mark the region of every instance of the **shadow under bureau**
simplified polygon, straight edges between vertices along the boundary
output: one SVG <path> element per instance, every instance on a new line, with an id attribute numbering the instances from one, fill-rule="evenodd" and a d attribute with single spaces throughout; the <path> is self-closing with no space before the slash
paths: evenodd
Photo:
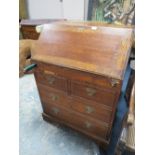
<path id="1" fill-rule="evenodd" d="M 123 79 L 132 43 L 132 28 L 111 26 L 100 23 L 86 22 L 58 22 L 60 23 L 46 24 L 44 26 L 38 41 L 32 46 L 32 62 L 37 64 L 35 71 L 35 77 L 37 84 L 43 109 L 43 118 L 48 121 L 60 123 L 72 128 L 90 137 L 105 146 L 109 144 L 113 122 L 115 116 L 116 108 L 120 93 Z"/>

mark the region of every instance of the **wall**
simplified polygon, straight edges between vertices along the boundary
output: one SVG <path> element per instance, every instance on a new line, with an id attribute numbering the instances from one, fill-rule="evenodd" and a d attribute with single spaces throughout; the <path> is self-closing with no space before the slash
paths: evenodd
<path id="1" fill-rule="evenodd" d="M 28 4 L 29 18 L 31 19 L 35 19 L 50 18 L 62 18 L 63 16 L 62 7 L 62 3 L 58 0 L 28 0 Z"/>
<path id="2" fill-rule="evenodd" d="M 64 18 L 69 19 L 83 20 L 84 18 L 84 0 L 63 0 L 63 8 Z"/>
<path id="3" fill-rule="evenodd" d="M 88 14 L 88 12 L 89 0 L 84 0 L 84 20 L 87 20 Z"/>
<path id="4" fill-rule="evenodd" d="M 89 1 L 87 0 L 63 0 L 61 3 L 61 0 L 28 0 L 28 6 L 29 18 L 32 19 L 52 18 L 63 18 L 70 19 L 81 20 L 85 19 L 85 6 L 84 8 L 85 1 Z"/>

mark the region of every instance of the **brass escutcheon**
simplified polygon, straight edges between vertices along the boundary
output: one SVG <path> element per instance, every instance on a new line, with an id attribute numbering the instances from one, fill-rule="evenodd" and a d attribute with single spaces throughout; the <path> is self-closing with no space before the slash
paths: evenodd
<path id="1" fill-rule="evenodd" d="M 119 81 L 115 79 L 111 79 L 111 85 L 112 87 L 116 87 L 117 85 L 118 83 L 119 85 Z"/>

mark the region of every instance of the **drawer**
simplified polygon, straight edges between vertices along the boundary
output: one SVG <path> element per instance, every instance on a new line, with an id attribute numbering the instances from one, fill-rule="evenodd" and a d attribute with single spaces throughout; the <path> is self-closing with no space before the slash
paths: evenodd
<path id="1" fill-rule="evenodd" d="M 70 106 L 71 104 L 71 109 L 83 114 L 84 114 L 91 117 L 96 119 L 99 120 L 104 121 L 102 122 L 110 123 L 112 119 L 112 109 L 99 103 L 90 101 L 90 100 L 81 99 L 76 97 L 74 97 L 71 101 Z"/>
<path id="2" fill-rule="evenodd" d="M 100 89 L 94 86 L 82 83 L 76 82 L 75 81 L 73 82 L 72 80 L 71 85 L 71 94 L 77 96 L 81 97 L 94 101 L 98 102 L 110 107 L 113 107 L 114 101 L 115 103 L 116 94 L 114 92 L 102 89 Z"/>
<path id="3" fill-rule="evenodd" d="M 39 91 L 39 92 L 41 99 L 41 100 L 43 103 L 46 102 L 44 103 L 49 103 L 58 104 L 62 106 L 70 108 L 68 107 L 70 106 L 67 94 L 64 93 L 55 89 L 49 87 L 38 83 L 37 84 Z M 44 107 L 44 106 L 43 104 L 43 109 Z"/>
<path id="4" fill-rule="evenodd" d="M 39 35 L 33 32 L 22 32 L 24 39 L 32 39 L 37 40 L 39 37 Z"/>
<path id="5" fill-rule="evenodd" d="M 44 71 L 45 72 L 35 72 L 35 77 L 37 82 L 41 83 L 53 88 L 63 91 L 67 92 L 67 79 L 64 78 L 59 76 L 53 75 L 48 72 Z"/>
<path id="6" fill-rule="evenodd" d="M 22 26 L 21 29 L 21 31 L 23 35 L 24 39 L 38 39 L 40 34 L 35 31 L 35 27 L 27 26 L 29 27 Z"/>
<path id="7" fill-rule="evenodd" d="M 90 134 L 92 134 L 101 138 L 106 138 L 108 130 L 108 128 L 107 124 L 101 122 L 82 115 L 71 110 L 66 109 L 61 107 L 57 105 L 46 103 L 44 103 L 45 107 L 44 112 L 49 115 L 53 117 L 62 121 L 63 121 L 63 123 L 68 125 L 69 126 L 74 126 L 74 128 L 79 128 L 77 129 L 82 130 L 89 133 Z"/>

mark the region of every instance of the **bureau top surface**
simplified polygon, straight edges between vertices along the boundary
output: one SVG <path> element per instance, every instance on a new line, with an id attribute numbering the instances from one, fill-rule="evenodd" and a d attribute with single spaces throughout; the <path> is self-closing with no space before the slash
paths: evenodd
<path id="1" fill-rule="evenodd" d="M 86 22 L 59 22 L 57 23 L 49 24 L 45 24 L 42 31 L 38 41 L 34 44 L 31 49 L 32 55 L 32 60 L 39 61 L 46 63 L 79 70 L 92 73 L 99 75 L 107 76 L 118 79 L 123 79 L 125 68 L 126 70 L 127 61 L 129 56 L 130 50 L 132 43 L 132 32 L 133 32 L 132 28 L 109 25 L 100 23 Z"/>

